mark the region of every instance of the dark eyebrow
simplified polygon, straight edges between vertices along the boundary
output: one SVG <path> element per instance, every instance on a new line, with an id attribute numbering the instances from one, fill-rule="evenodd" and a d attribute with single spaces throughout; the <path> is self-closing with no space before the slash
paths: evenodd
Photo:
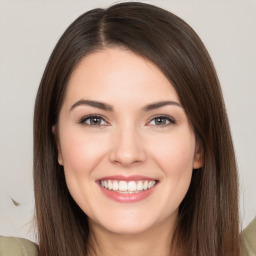
<path id="1" fill-rule="evenodd" d="M 173 105 L 177 106 L 182 107 L 180 103 L 173 101 L 160 101 L 162 102 L 157 102 L 152 104 L 146 105 L 143 109 L 144 111 L 148 111 L 152 110 L 168 105 Z"/>
<path id="2" fill-rule="evenodd" d="M 91 100 L 80 100 L 78 101 L 71 106 L 70 111 L 71 111 L 76 107 L 82 105 L 86 105 L 97 108 L 108 111 L 113 111 L 113 107 L 112 106 L 105 103 Z"/>

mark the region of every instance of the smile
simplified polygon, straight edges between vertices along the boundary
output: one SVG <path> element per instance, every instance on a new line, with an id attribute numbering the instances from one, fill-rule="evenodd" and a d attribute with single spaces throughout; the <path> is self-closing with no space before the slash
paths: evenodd
<path id="1" fill-rule="evenodd" d="M 110 190 L 112 190 L 118 193 L 130 193 L 128 194 L 139 193 L 148 190 L 154 187 L 156 183 L 156 181 L 154 180 L 141 180 L 137 181 L 111 180 L 101 180 L 100 183 L 101 187 Z"/>
<path id="2" fill-rule="evenodd" d="M 145 199 L 149 197 L 154 193 L 155 189 L 159 183 L 159 180 L 152 179 L 151 177 L 139 176 L 130 176 L 128 177 L 120 175 L 115 176 L 110 176 L 102 178 L 97 181 L 99 187 L 105 196 L 110 199 L 120 203 L 133 203 L 138 202 Z"/>

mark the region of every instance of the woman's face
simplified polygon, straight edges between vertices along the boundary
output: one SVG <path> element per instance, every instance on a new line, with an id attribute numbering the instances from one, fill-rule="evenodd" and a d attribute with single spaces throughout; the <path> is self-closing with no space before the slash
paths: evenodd
<path id="1" fill-rule="evenodd" d="M 130 51 L 119 48 L 113 48 L 95 52 L 83 58 L 73 73 L 68 85 L 63 105 L 60 112 L 58 126 L 58 137 L 59 163 L 63 165 L 68 188 L 73 198 L 88 217 L 90 228 L 123 234 L 133 234 L 155 229 L 161 226 L 172 227 L 176 220 L 179 206 L 189 187 L 193 168 L 199 168 L 201 164 L 200 153 L 196 144 L 195 136 L 175 90 L 171 84 L 163 74 L 155 65 Z"/>

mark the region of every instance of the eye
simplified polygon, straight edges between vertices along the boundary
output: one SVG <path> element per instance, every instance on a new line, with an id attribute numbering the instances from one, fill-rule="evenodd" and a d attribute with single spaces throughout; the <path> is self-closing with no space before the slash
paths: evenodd
<path id="1" fill-rule="evenodd" d="M 83 117 L 80 121 L 81 124 L 84 124 L 90 126 L 105 126 L 109 124 L 100 116 L 96 115 L 88 115 L 90 116 Z"/>
<path id="2" fill-rule="evenodd" d="M 148 122 L 148 125 L 155 126 L 167 126 L 173 124 L 175 124 L 175 120 L 172 118 L 168 116 L 158 116 L 156 117 L 155 117 Z"/>

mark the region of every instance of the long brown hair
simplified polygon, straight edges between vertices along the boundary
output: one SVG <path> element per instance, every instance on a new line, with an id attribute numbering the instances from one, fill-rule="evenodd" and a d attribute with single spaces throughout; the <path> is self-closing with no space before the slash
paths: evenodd
<path id="1" fill-rule="evenodd" d="M 176 255 L 206 256 L 238 256 L 240 247 L 239 234 L 237 187 L 237 171 L 232 141 L 226 112 L 218 79 L 211 59 L 201 40 L 191 27 L 178 17 L 171 13 L 160 8 L 147 4 L 133 2 L 117 4 L 107 9 L 94 9 L 82 15 L 69 26 L 58 42 L 49 60 L 42 78 L 36 99 L 34 117 L 34 184 L 40 255 L 63 256 L 75 255 L 80 256 L 88 255 L 88 239 L 90 234 L 86 214 L 79 208 L 70 195 L 66 185 L 63 169 L 58 163 L 57 150 L 54 136 L 52 132 L 52 126 L 56 124 L 68 82 L 72 72 L 83 57 L 99 49 L 120 46 L 128 49 L 151 61 L 158 66 L 175 88 L 189 120 L 202 147 L 203 151 L 204 164 L 202 168 L 194 170 L 190 187 L 186 196 L 179 207 L 179 216 L 173 239 L 173 247 Z"/>

